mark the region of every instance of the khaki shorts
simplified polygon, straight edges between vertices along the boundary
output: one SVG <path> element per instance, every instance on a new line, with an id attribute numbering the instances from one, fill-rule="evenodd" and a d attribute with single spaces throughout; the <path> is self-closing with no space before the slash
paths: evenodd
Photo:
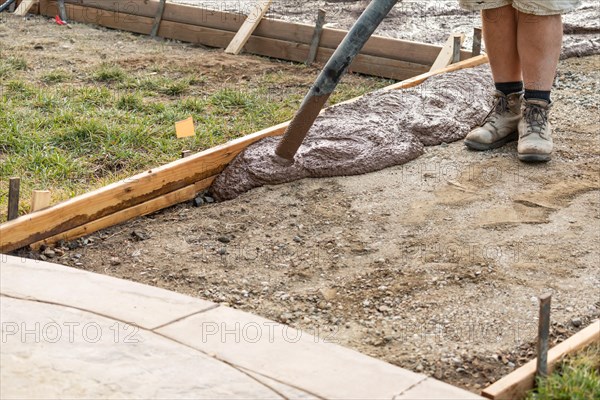
<path id="1" fill-rule="evenodd" d="M 459 0 L 460 6 L 465 9 L 471 11 L 477 11 L 502 7 L 511 4 L 514 8 L 523 13 L 544 16 L 562 14 L 576 9 L 580 4 L 580 0 Z"/>

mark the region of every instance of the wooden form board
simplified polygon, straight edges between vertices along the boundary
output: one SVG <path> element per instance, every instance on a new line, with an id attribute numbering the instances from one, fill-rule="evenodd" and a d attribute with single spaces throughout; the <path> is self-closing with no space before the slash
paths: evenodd
<path id="1" fill-rule="evenodd" d="M 25 16 L 36 2 L 38 1 L 36 0 L 23 0 L 19 5 L 16 10 L 15 9 L 14 15 L 19 16 Z"/>
<path id="2" fill-rule="evenodd" d="M 455 46 L 460 42 L 460 45 L 462 45 L 465 39 L 465 35 L 461 33 L 455 33 L 450 35 L 431 68 L 430 71 L 434 71 L 438 69 L 445 68 L 453 62 L 455 50 Z"/>
<path id="3" fill-rule="evenodd" d="M 373 35 L 360 53 L 363 54 L 393 59 L 431 66 L 441 50 L 442 46 L 428 44 Z M 163 16 L 163 20 L 235 33 L 239 30 L 246 17 L 238 13 L 230 13 L 167 2 Z M 309 24 L 293 23 L 276 19 L 264 18 L 252 35 L 310 46 L 314 31 L 314 26 Z M 68 3 L 131 15 L 154 18 L 159 5 L 157 0 L 129 0 L 122 2 L 114 0 L 64 0 Z M 348 31 L 324 27 L 320 46 L 324 48 L 336 49 L 346 35 Z M 465 60 L 471 56 L 470 52 L 461 51 L 461 60 Z M 203 44 L 214 47 L 226 47 L 230 40 L 225 45 L 215 46 L 208 43 Z M 94 16 L 90 15 L 87 22 L 94 23 Z M 219 2 L 206 2 L 206 5 L 217 4 Z M 41 0 L 46 5 L 49 0 Z M 126 22 L 134 22 L 126 17 Z"/>
<path id="4" fill-rule="evenodd" d="M 498 381 L 482 391 L 482 395 L 487 398 L 495 400 L 510 400 L 523 398 L 527 392 L 534 387 L 537 360 L 534 359 Z M 572 354 L 582 349 L 595 342 L 600 341 L 600 320 L 596 320 L 589 326 L 548 351 L 548 367 L 550 374 L 556 364 L 562 360 L 567 355 Z"/>
<path id="5" fill-rule="evenodd" d="M 30 212 L 35 212 L 46 208 L 50 206 L 51 198 L 51 192 L 47 190 L 34 190 L 32 193 Z"/>
<path id="6" fill-rule="evenodd" d="M 51 238 L 58 240 L 68 238 L 64 233 L 69 231 L 76 236 L 83 230 L 85 235 L 109 226 L 105 222 L 94 226 L 93 222 L 111 216 L 103 221 L 115 224 L 140 215 L 136 213 L 142 210 L 153 208 L 154 200 L 168 195 L 173 192 L 195 185 L 195 189 L 199 191 L 209 187 L 213 179 L 242 151 L 248 146 L 266 137 L 282 135 L 289 124 L 288 121 L 176 161 L 120 181 L 99 189 L 71 199 L 41 211 L 23 216 L 17 219 L 0 225 L 0 252 L 9 252 L 28 245 Z M 487 56 L 483 55 L 450 66 L 445 69 L 427 73 L 387 87 L 388 91 L 416 86 L 432 76 L 443 73 L 476 66 L 489 62 Z M 122 210 L 131 210 L 120 214 Z M 358 98 L 344 102 L 356 101 Z"/>
<path id="7" fill-rule="evenodd" d="M 33 247 L 38 247 L 42 244 L 48 245 L 56 243 L 62 240 L 67 241 L 76 239 L 90 234 L 122 223 L 134 218 L 144 216 L 171 206 L 194 199 L 198 193 L 210 186 L 216 177 L 214 176 L 186 187 L 156 198 L 144 203 L 128 208 L 78 227 L 54 236 L 34 244 Z"/>
<path id="8" fill-rule="evenodd" d="M 67 8 L 69 19 L 75 21 L 92 23 L 115 29 L 120 29 L 138 33 L 149 34 L 152 28 L 154 18 L 121 13 L 102 9 L 69 4 Z M 428 65 L 363 54 L 359 54 L 350 67 L 350 71 L 399 80 L 401 80 L 429 71 Z M 195 43 L 199 43 L 213 47 L 226 47 L 236 33 L 206 27 L 169 21 L 163 16 L 158 36 Z M 305 62 L 310 49 L 310 44 L 295 43 L 254 35 L 249 39 L 245 48 L 248 52 L 265 56 L 299 62 Z M 57 11 L 56 1 L 42 0 L 41 14 L 50 16 L 55 15 Z M 336 49 L 320 47 L 317 56 L 317 62 L 325 63 L 331 56 Z M 166 3 L 165 15 L 170 4 Z"/>
<path id="9" fill-rule="evenodd" d="M 256 13 L 250 13 L 232 40 L 227 47 L 225 51 L 227 53 L 236 55 L 240 53 L 252 34 L 261 22 L 267 11 L 272 1 L 272 0 L 263 1 L 257 4 L 258 8 Z"/>

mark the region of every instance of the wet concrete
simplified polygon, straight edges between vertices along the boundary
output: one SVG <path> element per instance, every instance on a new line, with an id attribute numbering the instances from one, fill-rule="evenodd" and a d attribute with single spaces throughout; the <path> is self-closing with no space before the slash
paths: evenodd
<path id="1" fill-rule="evenodd" d="M 308 136 L 297 154 L 294 165 L 286 166 L 277 162 L 273 156 L 280 137 L 267 138 L 250 146 L 231 163 L 219 176 L 210 190 L 214 197 L 221 201 L 232 199 L 249 190 L 260 186 L 285 183 L 305 178 L 358 175 L 406 163 L 424 154 L 424 147 L 460 140 L 485 116 L 490 106 L 492 86 L 491 74 L 487 65 L 476 68 L 435 76 L 416 88 L 398 91 L 377 91 L 367 95 L 355 102 L 333 107 L 320 116 L 310 130 Z"/>

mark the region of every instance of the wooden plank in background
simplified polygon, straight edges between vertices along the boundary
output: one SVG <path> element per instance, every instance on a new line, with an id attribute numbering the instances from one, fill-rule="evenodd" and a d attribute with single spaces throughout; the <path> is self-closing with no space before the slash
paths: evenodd
<path id="1" fill-rule="evenodd" d="M 455 49 L 455 45 L 460 41 L 461 46 L 464 41 L 465 35 L 461 33 L 454 33 L 447 39 L 446 43 L 433 64 L 430 70 L 433 71 L 444 68 L 451 64 L 453 61 Z"/>
<path id="2" fill-rule="evenodd" d="M 534 388 L 537 359 L 534 359 L 498 381 L 482 391 L 482 396 L 495 400 L 510 400 L 523 398 L 527 391 Z M 582 349 L 595 342 L 600 341 L 600 320 L 596 320 L 589 326 L 551 349 L 548 353 L 548 360 L 549 372 L 551 373 L 556 364 L 566 356 L 574 353 Z"/>
<path id="3" fill-rule="evenodd" d="M 432 65 L 442 48 L 440 46 L 373 35 L 360 53 L 428 65 Z M 246 17 L 237 13 L 230 13 L 167 2 L 163 16 L 163 20 L 192 25 L 200 24 L 202 27 L 235 32 L 239 30 Z M 253 33 L 257 36 L 310 45 L 315 27 L 309 24 L 293 23 L 275 19 L 265 18 Z M 140 0 L 128 0 L 124 2 L 105 0 L 64 0 L 68 3 L 88 6 L 94 8 L 152 18 L 156 15 L 158 1 Z M 320 47 L 336 49 L 348 32 L 338 29 L 324 28 Z M 461 51 L 461 61 L 469 58 L 471 54 L 466 51 Z M 95 23 L 91 16 L 86 22 Z M 48 4 L 49 0 L 42 0 L 42 4 Z M 216 4 L 208 1 L 207 5 Z"/>
<path id="4" fill-rule="evenodd" d="M 266 0 L 258 4 L 258 8 L 256 13 L 250 13 L 245 20 L 241 27 L 227 47 L 225 51 L 227 53 L 236 55 L 240 53 L 252 34 L 261 22 L 269 7 L 272 1 L 273 0 Z"/>
<path id="5" fill-rule="evenodd" d="M 37 0 L 23 0 L 19 5 L 16 10 L 15 9 L 14 15 L 19 16 L 24 16 L 26 15 Z"/>
<path id="6" fill-rule="evenodd" d="M 68 7 L 69 18 L 75 21 L 92 23 L 115 29 L 120 29 L 140 33 L 148 34 L 151 30 L 153 19 L 149 17 L 143 17 L 100 9 L 78 6 L 73 4 Z M 393 79 L 400 80 L 428 71 L 428 67 L 424 65 L 363 54 L 359 54 L 349 69 L 354 72 L 361 73 Z M 158 34 L 162 37 L 174 39 L 216 47 L 224 47 L 228 45 L 235 33 L 209 28 L 163 20 Z M 251 36 L 246 46 L 248 52 L 265 56 L 299 62 L 304 62 L 308 56 L 309 45 L 296 43 L 256 36 Z M 51 16 L 56 14 L 56 1 L 46 1 L 42 8 L 43 14 Z M 325 63 L 333 53 L 333 49 L 320 48 L 317 54 L 317 61 Z"/>

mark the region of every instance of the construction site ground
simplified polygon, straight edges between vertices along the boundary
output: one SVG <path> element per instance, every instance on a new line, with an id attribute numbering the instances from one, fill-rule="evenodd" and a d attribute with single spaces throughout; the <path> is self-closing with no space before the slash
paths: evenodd
<path id="1" fill-rule="evenodd" d="M 552 292 L 553 340 L 562 340 L 600 315 L 600 252 L 599 111 L 600 56 L 567 59 L 560 63 L 551 119 L 556 147 L 552 162 L 541 165 L 524 165 L 517 160 L 515 144 L 487 153 L 470 152 L 459 142 L 427 149 L 427 154 L 410 163 L 367 175 L 300 181 L 280 186 L 260 188 L 228 202 L 195 208 L 185 203 L 41 253 L 25 252 L 21 254 L 168 289 L 236 308 L 279 321 L 391 363 L 476 392 L 535 356 L 533 343 L 537 329 L 537 295 Z M 178 53 L 157 52 L 149 58 L 142 47 L 130 45 L 133 35 L 101 30 L 103 47 L 127 49 L 127 61 L 142 68 L 155 63 L 169 64 L 173 57 L 183 60 L 186 49 L 194 53 L 194 61 L 208 73 L 215 68 L 234 78 L 271 64 L 269 60 L 246 56 L 227 58 L 217 52 L 187 46 Z M 47 34 L 44 48 L 68 46 L 70 55 L 86 50 L 65 39 L 71 32 L 55 30 L 55 43 Z M 303 72 L 293 89 L 303 93 L 318 71 Z M 24 32 L 21 38 L 11 32 L 11 40 L 31 41 Z M 278 68 L 292 68 L 278 63 Z"/>

